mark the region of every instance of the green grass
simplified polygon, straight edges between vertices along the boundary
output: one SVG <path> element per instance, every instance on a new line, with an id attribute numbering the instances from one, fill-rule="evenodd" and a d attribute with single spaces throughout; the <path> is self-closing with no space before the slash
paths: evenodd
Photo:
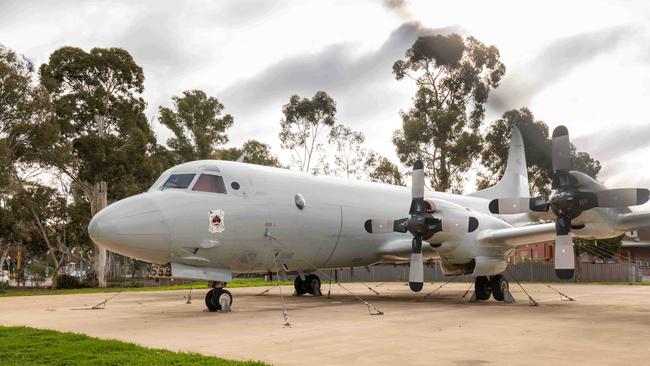
<path id="1" fill-rule="evenodd" d="M 236 361 L 190 353 L 171 352 L 167 350 L 146 348 L 130 343 L 113 340 L 102 340 L 79 334 L 65 333 L 49 330 L 43 330 L 25 327 L 0 327 L 0 365 L 7 366 L 50 365 L 54 366 L 81 365 L 235 365 L 268 365 L 258 361 Z"/>
<path id="2" fill-rule="evenodd" d="M 197 282 L 192 284 L 175 285 L 167 286 L 137 287 L 122 287 L 100 288 L 63 289 L 58 289 L 53 291 L 48 289 L 21 289 L 13 288 L 0 291 L 0 297 L 21 296 L 59 295 L 68 294 L 112 293 L 115 292 L 132 292 L 155 291 L 164 291 L 175 290 L 207 288 L 207 282 Z M 278 282 L 266 282 L 261 278 L 235 278 L 232 282 L 228 283 L 227 288 L 248 287 L 255 287 L 272 286 Z M 281 281 L 280 284 L 285 285 L 292 285 L 294 281 Z"/>

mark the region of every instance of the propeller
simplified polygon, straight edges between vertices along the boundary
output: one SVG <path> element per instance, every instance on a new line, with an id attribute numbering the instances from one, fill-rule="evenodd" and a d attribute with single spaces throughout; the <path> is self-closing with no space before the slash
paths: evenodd
<path id="1" fill-rule="evenodd" d="M 555 271 L 558 278 L 566 280 L 573 278 L 575 266 L 575 257 L 571 234 L 572 220 L 578 217 L 582 212 L 594 208 L 619 208 L 640 205 L 646 203 L 650 197 L 650 190 L 638 188 L 608 189 L 602 189 L 594 191 L 593 184 L 591 190 L 586 190 L 579 180 L 586 176 L 582 173 L 570 171 L 570 142 L 568 130 L 565 126 L 558 126 L 553 131 L 551 143 L 551 154 L 553 171 L 552 182 L 553 193 L 549 199 L 543 196 L 530 198 L 526 197 L 508 198 L 501 198 L 490 201 L 489 211 L 496 214 L 510 214 L 532 212 L 546 212 L 550 209 L 555 215 L 556 238 L 555 243 Z"/>
<path id="2" fill-rule="evenodd" d="M 445 232 L 456 234 L 472 232 L 478 228 L 478 221 L 475 217 L 467 216 L 458 217 L 451 215 L 439 219 L 432 214 L 438 210 L 432 202 L 424 199 L 424 164 L 418 159 L 414 164 L 412 172 L 411 203 L 409 210 L 409 217 L 395 220 L 379 219 L 368 219 L 364 225 L 366 231 L 373 234 L 397 232 L 402 233 L 410 232 L 413 236 L 411 251 L 409 275 L 409 286 L 412 291 L 419 292 L 423 286 L 423 270 L 422 242 L 428 240 L 437 232 Z"/>

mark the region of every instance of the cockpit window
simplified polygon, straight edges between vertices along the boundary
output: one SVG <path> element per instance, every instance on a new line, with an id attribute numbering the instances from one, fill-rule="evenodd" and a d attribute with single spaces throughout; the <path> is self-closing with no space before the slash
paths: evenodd
<path id="1" fill-rule="evenodd" d="M 186 189 L 190 184 L 194 178 L 195 174 L 172 174 L 166 181 L 162 186 L 161 189 Z"/>
<path id="2" fill-rule="evenodd" d="M 193 191 L 206 192 L 218 193 L 227 194 L 226 189 L 223 178 L 221 176 L 208 174 L 201 174 L 194 185 L 192 189 Z"/>

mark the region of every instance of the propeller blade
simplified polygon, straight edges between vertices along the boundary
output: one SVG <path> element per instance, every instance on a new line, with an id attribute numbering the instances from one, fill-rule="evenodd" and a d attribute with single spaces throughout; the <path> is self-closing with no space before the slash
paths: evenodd
<path id="1" fill-rule="evenodd" d="M 552 136 L 552 164 L 554 172 L 561 171 L 568 171 L 570 168 L 570 142 L 568 130 L 565 126 L 560 125 L 554 129 Z"/>
<path id="2" fill-rule="evenodd" d="M 536 197 L 523 197 L 501 198 L 490 201 L 489 206 L 490 212 L 494 214 L 512 214 L 527 213 L 531 211 L 536 212 L 548 212 L 549 208 L 549 203 L 547 198 L 542 196 Z"/>
<path id="3" fill-rule="evenodd" d="M 460 235 L 461 234 L 471 233 L 477 229 L 479 225 L 479 221 L 475 217 L 469 216 L 458 216 L 446 215 L 440 220 L 441 224 L 442 232 L 447 233 L 456 234 Z"/>
<path id="4" fill-rule="evenodd" d="M 417 160 L 414 164 L 412 174 L 412 199 L 419 198 L 424 198 L 424 168 L 422 160 Z"/>
<path id="5" fill-rule="evenodd" d="M 368 219 L 364 224 L 365 230 L 369 233 L 386 233 L 397 232 L 406 233 L 407 231 L 406 223 L 409 218 L 398 219 L 400 220 L 376 219 Z"/>
<path id="6" fill-rule="evenodd" d="M 617 208 L 641 205 L 647 202 L 650 197 L 650 190 L 637 188 L 625 188 L 621 189 L 610 189 L 596 192 L 597 202 L 597 207 L 608 208 Z"/>
<path id="7" fill-rule="evenodd" d="M 393 226 L 394 220 L 382 219 L 370 219 L 365 222 L 364 227 L 368 233 L 388 233 L 393 232 Z"/>
<path id="8" fill-rule="evenodd" d="M 558 217 L 556 221 L 556 237 L 554 251 L 555 273 L 558 278 L 564 280 L 569 280 L 574 277 L 575 263 L 575 257 L 572 239 L 570 231 L 571 227 L 571 219 L 568 217 Z"/>
<path id="9" fill-rule="evenodd" d="M 421 291 L 423 287 L 423 274 L 424 268 L 422 252 L 422 238 L 419 234 L 413 237 L 412 247 L 412 251 L 410 260 L 409 277 L 409 286 L 412 291 L 417 292 Z"/>

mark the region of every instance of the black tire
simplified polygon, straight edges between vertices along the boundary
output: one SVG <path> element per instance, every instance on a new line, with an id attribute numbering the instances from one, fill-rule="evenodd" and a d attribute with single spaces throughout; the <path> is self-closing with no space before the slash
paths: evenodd
<path id="1" fill-rule="evenodd" d="M 496 301 L 504 301 L 504 293 L 508 288 L 508 283 L 502 274 L 497 274 L 499 275 L 491 276 L 490 281 L 491 283 L 492 295 Z"/>
<path id="2" fill-rule="evenodd" d="M 488 300 L 492 293 L 490 280 L 485 276 L 478 276 L 475 281 L 475 293 L 477 300 Z"/>
<path id="3" fill-rule="evenodd" d="M 306 293 L 305 287 L 303 282 L 300 277 L 301 276 L 297 276 L 294 281 L 294 287 L 296 294 L 296 295 L 300 296 Z"/>
<path id="4" fill-rule="evenodd" d="M 232 294 L 228 291 L 222 288 L 217 288 L 210 291 L 212 292 L 212 293 L 210 297 L 210 302 L 212 306 L 212 307 L 217 310 L 210 310 L 213 311 L 221 311 L 222 307 L 220 299 L 224 296 L 228 296 L 229 300 L 229 304 L 231 307 L 233 299 Z"/>
<path id="5" fill-rule="evenodd" d="M 214 312 L 218 310 L 212 303 L 212 297 L 214 290 L 213 288 L 206 293 L 205 300 L 205 302 L 206 306 L 210 312 Z"/>
<path id="6" fill-rule="evenodd" d="M 306 291 L 314 296 L 322 296 L 321 287 L 321 282 L 318 276 L 313 274 L 312 274 L 305 276 L 304 287 Z"/>

